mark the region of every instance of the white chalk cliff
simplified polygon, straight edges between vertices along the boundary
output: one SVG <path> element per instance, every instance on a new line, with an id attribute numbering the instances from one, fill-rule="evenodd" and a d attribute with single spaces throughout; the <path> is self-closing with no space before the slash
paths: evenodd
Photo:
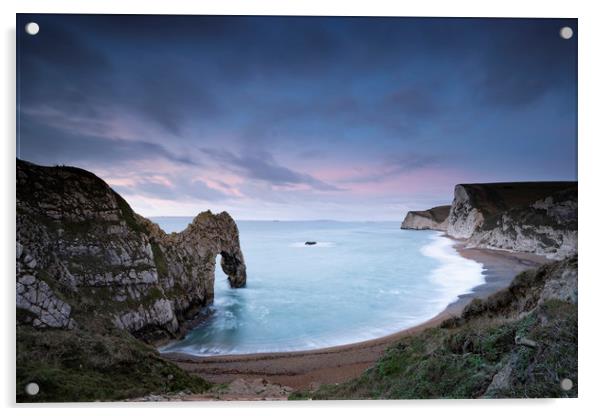
<path id="1" fill-rule="evenodd" d="M 230 285 L 235 288 L 245 286 L 246 269 L 240 246 L 237 226 L 228 213 L 213 214 L 209 211 L 199 214 L 185 230 L 179 233 L 166 234 L 154 223 L 134 213 L 127 203 L 102 180 L 86 170 L 68 167 L 44 167 L 17 160 L 17 209 L 16 296 L 18 324 L 44 328 L 70 329 L 82 325 L 92 326 L 102 322 L 130 332 L 139 337 L 150 341 L 174 337 L 182 333 L 184 323 L 213 300 L 216 256 L 221 255 L 221 266 L 229 278 Z"/>
<path id="2" fill-rule="evenodd" d="M 424 230 L 429 229 L 443 231 L 447 231 L 449 214 L 450 210 L 450 205 L 443 206 L 439 206 L 423 211 L 409 211 L 401 224 L 401 229 L 407 229 Z"/>
<path id="3" fill-rule="evenodd" d="M 401 228 L 444 230 L 451 237 L 466 241 L 467 247 L 486 248 L 531 253 L 545 256 L 552 259 L 562 259 L 577 253 L 577 182 L 525 182 L 520 183 L 463 184 L 456 185 L 449 215 L 444 221 L 435 221 L 429 212 L 440 207 L 425 211 L 416 211 L 408 213 Z"/>

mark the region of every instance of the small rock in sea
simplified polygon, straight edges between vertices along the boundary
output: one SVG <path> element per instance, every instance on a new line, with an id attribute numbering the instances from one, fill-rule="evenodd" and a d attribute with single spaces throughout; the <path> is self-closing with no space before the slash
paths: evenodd
<path id="1" fill-rule="evenodd" d="M 306 240 L 305 245 L 315 245 L 318 243 L 314 241 L 307 241 Z"/>

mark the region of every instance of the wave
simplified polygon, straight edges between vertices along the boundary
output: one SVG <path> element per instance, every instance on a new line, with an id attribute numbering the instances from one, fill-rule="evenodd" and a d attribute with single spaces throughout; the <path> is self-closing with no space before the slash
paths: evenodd
<path id="1" fill-rule="evenodd" d="M 330 264 L 329 251 L 318 250 L 311 258 L 325 256 L 327 263 L 305 261 L 305 257 L 290 249 L 277 251 L 286 247 L 313 249 L 338 246 L 333 241 L 317 241 L 317 245 L 305 246 L 304 233 L 294 236 L 284 234 L 280 240 L 289 242 L 272 248 L 280 255 L 275 263 L 272 259 L 273 252 L 258 251 L 265 256 L 250 257 L 254 278 L 250 279 L 251 286 L 243 291 L 230 291 L 225 282 L 221 292 L 216 290 L 213 316 L 183 339 L 162 347 L 160 352 L 181 352 L 198 356 L 296 351 L 302 351 L 348 344 L 378 338 L 418 325 L 431 319 L 460 297 L 485 282 L 483 265 L 460 255 L 454 247 L 454 241 L 437 232 L 431 231 L 413 235 L 411 239 L 399 241 L 398 234 L 385 234 L 379 234 L 371 241 L 378 250 L 364 251 L 367 241 L 361 236 L 362 256 L 335 249 L 345 261 L 332 263 L 332 270 L 322 264 Z M 344 268 L 340 272 L 353 277 L 348 284 L 341 286 L 335 272 L 339 266 Z M 330 240 L 345 241 L 345 248 L 352 247 L 354 242 L 333 236 Z M 308 278 L 321 275 L 335 277 L 330 279 Z M 372 262 L 363 259 L 371 259 L 375 252 L 379 252 Z M 355 308 L 361 308 L 362 315 L 356 314 Z"/>
<path id="2" fill-rule="evenodd" d="M 432 237 L 432 242 L 422 247 L 420 250 L 423 255 L 434 259 L 441 264 L 429 273 L 428 279 L 439 288 L 440 297 L 433 301 L 442 305 L 442 309 L 454 302 L 463 294 L 472 293 L 474 288 L 485 283 L 485 269 L 483 265 L 473 260 L 462 257 L 454 248 L 454 241 L 443 236 L 443 233 L 439 233 Z"/>

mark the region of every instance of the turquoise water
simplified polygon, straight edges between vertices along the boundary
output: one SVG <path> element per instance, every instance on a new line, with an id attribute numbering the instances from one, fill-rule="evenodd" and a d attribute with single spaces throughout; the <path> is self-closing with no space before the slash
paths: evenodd
<path id="1" fill-rule="evenodd" d="M 242 248 L 247 266 L 247 286 L 242 289 L 229 289 L 225 274 L 217 267 L 214 304 L 205 311 L 207 319 L 183 339 L 165 347 L 163 351 L 205 355 L 305 350 L 333 346 L 376 338 L 416 325 L 438 314 L 450 303 L 484 281 L 482 265 L 459 256 L 452 247 L 452 242 L 438 232 L 400 230 L 398 222 L 342 222 L 320 221 L 295 222 L 238 221 Z M 168 232 L 183 230 L 191 218 L 160 217 L 152 219 Z M 304 241 L 318 241 L 317 245 L 305 246 Z"/>

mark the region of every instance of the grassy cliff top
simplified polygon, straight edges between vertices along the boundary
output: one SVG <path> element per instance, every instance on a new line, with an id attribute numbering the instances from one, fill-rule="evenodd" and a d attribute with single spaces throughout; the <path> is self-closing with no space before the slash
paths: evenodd
<path id="1" fill-rule="evenodd" d="M 431 219 L 439 223 L 443 222 L 449 215 L 451 205 L 445 205 L 443 206 L 437 206 L 427 210 L 421 211 L 410 211 L 409 213 Z"/>
<path id="2" fill-rule="evenodd" d="M 471 199 L 473 205 L 486 212 L 491 214 L 518 207 L 523 207 L 556 193 L 568 189 L 577 188 L 578 182 L 565 181 L 567 182 L 518 182 L 496 183 L 486 183 L 464 184 L 456 185 L 463 187 Z"/>

